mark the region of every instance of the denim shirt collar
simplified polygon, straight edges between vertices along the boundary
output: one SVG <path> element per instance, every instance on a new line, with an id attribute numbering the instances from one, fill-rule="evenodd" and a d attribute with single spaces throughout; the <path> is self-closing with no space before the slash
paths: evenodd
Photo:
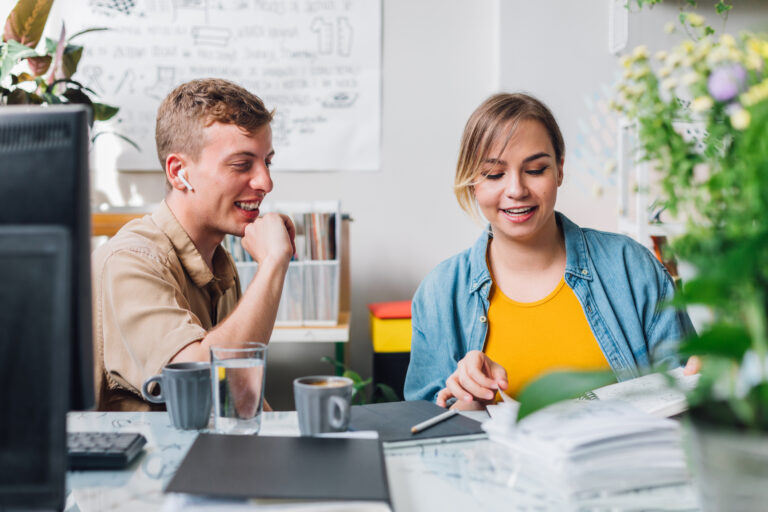
<path id="1" fill-rule="evenodd" d="M 562 227 L 564 235 L 566 252 L 566 262 L 565 273 L 581 279 L 592 281 L 593 277 L 589 262 L 584 235 L 581 229 L 560 212 L 555 212 L 557 224 Z M 488 242 L 492 236 L 492 230 L 490 225 L 486 228 L 470 250 L 470 292 L 475 293 L 485 284 L 491 280 L 486 258 Z"/>

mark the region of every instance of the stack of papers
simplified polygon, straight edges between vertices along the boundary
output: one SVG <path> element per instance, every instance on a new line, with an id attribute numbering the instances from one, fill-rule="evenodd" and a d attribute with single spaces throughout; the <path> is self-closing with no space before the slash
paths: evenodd
<path id="1" fill-rule="evenodd" d="M 624 402 L 600 400 L 580 400 L 560 403 L 532 414 L 516 424 L 516 408 L 509 404 L 500 404 L 493 418 L 482 424 L 491 440 L 509 446 L 508 456 L 519 458 L 528 475 L 543 487 L 560 494 L 567 500 L 580 497 L 593 499 L 597 496 L 606 496 L 638 489 L 667 486 L 687 483 L 689 478 L 681 446 L 681 432 L 677 422 L 649 415 Z"/>

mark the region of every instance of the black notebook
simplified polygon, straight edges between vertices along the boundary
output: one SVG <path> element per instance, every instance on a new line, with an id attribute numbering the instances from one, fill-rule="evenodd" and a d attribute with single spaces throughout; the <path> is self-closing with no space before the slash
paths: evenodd
<path id="1" fill-rule="evenodd" d="M 355 501 L 380 501 L 389 503 L 389 494 L 381 442 L 374 439 L 361 439 L 222 435 L 201 433 L 196 439 L 165 491 L 223 498 L 254 498 L 263 499 Z"/>
<path id="2" fill-rule="evenodd" d="M 459 414 L 415 434 L 411 433 L 411 427 L 446 411 L 432 402 L 422 400 L 420 401 L 405 401 L 355 406 L 351 408 L 350 430 L 374 430 L 378 432 L 380 441 L 385 443 L 412 444 L 466 440 L 487 437 L 479 422 Z"/>

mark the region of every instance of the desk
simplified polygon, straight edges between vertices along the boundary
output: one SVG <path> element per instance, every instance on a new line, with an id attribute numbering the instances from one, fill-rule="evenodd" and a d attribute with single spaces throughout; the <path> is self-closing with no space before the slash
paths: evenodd
<path id="1" fill-rule="evenodd" d="M 501 446 L 486 440 L 385 449 L 385 456 L 392 503 L 395 512 L 526 510 L 588 510 L 588 500 L 575 504 L 564 501 L 555 490 L 538 487 L 526 480 L 524 468 L 515 467 L 515 456 L 504 457 L 505 463 L 499 465 Z M 130 413 L 84 412 L 68 414 L 68 427 L 71 432 L 92 430 L 140 432 L 148 439 L 145 452 L 129 469 L 121 471 L 69 472 L 67 476 L 67 512 L 114 511 L 162 511 L 165 500 L 162 490 L 178 467 L 198 433 L 177 430 L 170 426 L 167 412 Z M 696 510 L 696 499 L 691 486 L 677 486 L 671 488 L 624 495 L 617 501 L 619 509 L 627 509 L 642 498 L 644 503 L 656 503 L 655 510 Z M 293 411 L 264 413 L 261 435 L 298 435 L 297 415 Z"/>

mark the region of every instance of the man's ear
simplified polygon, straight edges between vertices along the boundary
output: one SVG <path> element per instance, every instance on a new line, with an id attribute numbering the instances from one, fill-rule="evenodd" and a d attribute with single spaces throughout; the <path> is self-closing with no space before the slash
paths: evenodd
<path id="1" fill-rule="evenodd" d="M 176 153 L 172 153 L 167 156 L 165 164 L 165 170 L 167 179 L 173 189 L 184 190 L 187 188 L 183 181 L 179 176 L 180 171 L 186 167 L 186 161 L 182 155 Z"/>

